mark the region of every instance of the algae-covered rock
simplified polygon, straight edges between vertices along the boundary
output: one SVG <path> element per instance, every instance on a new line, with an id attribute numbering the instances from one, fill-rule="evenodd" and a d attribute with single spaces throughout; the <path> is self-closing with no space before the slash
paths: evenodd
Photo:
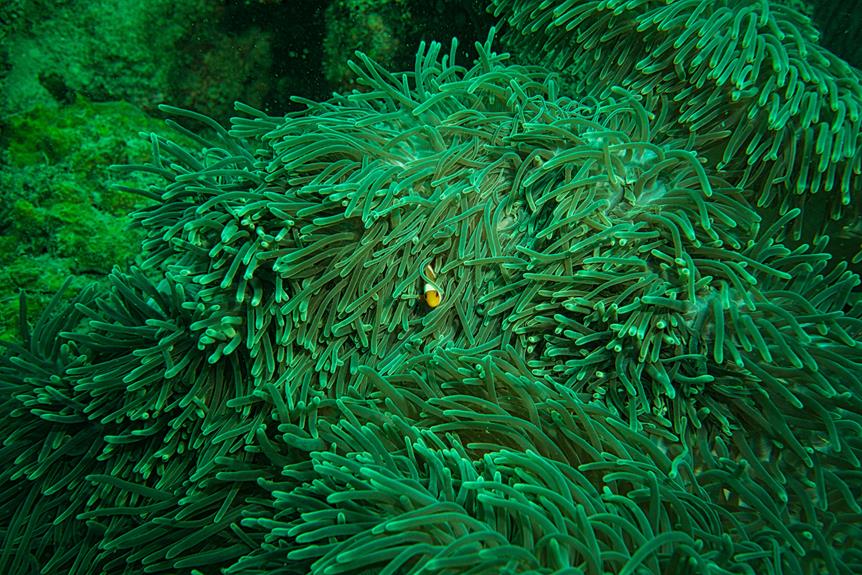
<path id="1" fill-rule="evenodd" d="M 111 164 L 141 162 L 150 155 L 150 145 L 136 135 L 140 129 L 159 130 L 163 125 L 129 103 L 92 103 L 80 98 L 68 107 L 41 106 L 28 113 L 11 116 L 3 126 L 0 141 L 5 149 L 0 177 L 0 292 L 0 340 L 14 339 L 18 330 L 18 291 L 26 291 L 30 315 L 35 315 L 67 278 L 71 278 L 70 294 L 76 293 L 80 287 L 100 278 L 115 265 L 124 265 L 132 260 L 138 249 L 139 233 L 129 229 L 129 214 L 142 198 L 112 187 L 116 184 L 146 185 L 146 178 L 139 176 L 116 177 L 108 168 Z"/>

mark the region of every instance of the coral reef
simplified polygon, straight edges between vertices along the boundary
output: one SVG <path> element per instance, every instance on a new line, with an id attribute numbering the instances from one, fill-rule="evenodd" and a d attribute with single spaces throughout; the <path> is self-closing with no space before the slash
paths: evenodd
<path id="1" fill-rule="evenodd" d="M 323 66 L 324 77 L 330 85 L 344 87 L 348 86 L 353 75 L 346 63 L 356 50 L 360 50 L 388 67 L 394 66 L 396 56 L 400 56 L 404 51 L 400 44 L 406 35 L 405 28 L 412 27 L 413 20 L 407 4 L 404 0 L 391 1 L 387 0 L 367 1 L 345 0 L 333 0 L 326 8 L 327 31 L 323 46 L 325 56 Z"/>
<path id="2" fill-rule="evenodd" d="M 0 499 L 3 572 L 132 573 L 626 573 L 853 573 L 862 570 L 859 492 L 862 443 L 862 300 L 846 261 L 831 262 L 825 237 L 806 245 L 784 246 L 779 232 L 800 216 L 798 207 L 765 222 L 746 191 L 706 152 L 717 136 L 679 130 L 676 103 L 620 88 L 598 95 L 564 92 L 559 77 L 542 67 L 508 65 L 487 39 L 471 68 L 456 63 L 457 45 L 420 47 L 411 73 L 393 74 L 361 53 L 351 66 L 361 88 L 277 118 L 242 104 L 230 130 L 196 112 L 163 106 L 173 126 L 196 147 L 153 135 L 151 162 L 119 169 L 155 175 L 161 181 L 137 190 L 151 202 L 133 214 L 145 233 L 140 268 L 111 272 L 109 290 L 85 289 L 67 301 L 61 293 L 0 362 L 0 415 L 4 431 Z M 426 283 L 439 288 L 443 302 L 431 309 L 420 297 Z"/>
<path id="3" fill-rule="evenodd" d="M 18 291 L 26 290 L 29 312 L 36 316 L 69 276 L 74 278 L 66 293 L 71 296 L 88 283 L 102 280 L 115 264 L 123 266 L 133 261 L 141 238 L 139 230 L 129 230 L 130 213 L 141 199 L 137 196 L 113 187 L 117 183 L 141 187 L 153 179 L 131 176 L 123 180 L 107 175 L 107 166 L 113 163 L 142 162 L 149 157 L 151 146 L 137 135 L 139 130 L 165 131 L 162 123 L 147 116 L 132 105 L 121 103 L 92 103 L 79 98 L 62 108 L 40 106 L 27 113 L 17 114 L 3 122 L 0 140 L 4 149 L 0 165 L 0 187 L 3 195 L 0 216 L 0 340 L 13 340 L 18 334 Z"/>
<path id="4" fill-rule="evenodd" d="M 483 1 L 441 0 L 434 3 L 414 0 L 331 0 L 326 7 L 326 29 L 323 45 L 322 71 L 329 85 L 340 90 L 354 88 L 355 77 L 347 63 L 358 49 L 388 69 L 405 69 L 410 66 L 414 55 L 414 48 L 422 39 L 446 37 L 454 37 L 470 39 L 482 37 L 494 21 L 485 13 Z M 471 45 L 461 47 L 470 50 Z"/>
<path id="5" fill-rule="evenodd" d="M 226 34 L 221 23 L 222 3 L 202 0 L 179 3 L 163 0 L 132 2 L 118 0 L 47 2 L 32 0 L 18 3 L 7 17 L 15 24 L 8 27 L 3 50 L 5 65 L 0 81 L 6 96 L 0 104 L 0 111 L 4 116 L 30 111 L 33 107 L 72 103 L 79 94 L 92 102 L 125 101 L 148 111 L 167 100 L 187 106 L 193 106 L 217 117 L 227 118 L 234 98 L 262 104 L 268 87 L 260 85 L 260 75 L 269 73 L 272 58 L 267 49 L 268 33 L 252 30 Z"/>

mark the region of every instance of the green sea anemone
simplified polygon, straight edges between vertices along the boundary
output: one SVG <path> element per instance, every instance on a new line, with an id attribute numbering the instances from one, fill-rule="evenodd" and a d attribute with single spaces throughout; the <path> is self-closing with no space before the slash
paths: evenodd
<path id="1" fill-rule="evenodd" d="M 675 105 L 618 88 L 604 97 L 563 95 L 558 77 L 541 67 L 509 66 L 491 47 L 493 32 L 472 68 L 461 66 L 435 42 L 418 50 L 414 71 L 393 75 L 360 53 L 353 67 L 362 88 L 278 118 L 241 105 L 229 131 L 197 113 L 167 107 L 175 127 L 202 146 L 194 151 L 153 135 L 151 163 L 123 168 L 159 174 L 164 182 L 137 192 L 154 201 L 134 214 L 145 233 L 143 268 L 111 273 L 109 293 L 87 290 L 67 304 L 59 295 L 23 342 L 0 360 L 0 415 L 5 435 L 0 506 L 12 519 L 2 530 L 1 571 L 259 573 L 852 573 L 861 570 L 858 472 L 862 441 L 862 309 L 857 276 L 825 255 L 826 240 L 790 249 L 775 239 L 799 210 L 764 226 L 748 195 L 697 149 L 713 137 L 681 136 L 671 115 Z M 419 297 L 429 281 L 443 294 L 441 304 L 431 309 Z"/>
<path id="2" fill-rule="evenodd" d="M 646 97 L 648 110 L 657 105 L 666 116 L 668 129 L 697 141 L 697 152 L 736 186 L 744 188 L 759 207 L 777 205 L 782 215 L 794 207 L 805 209 L 812 234 L 829 214 L 835 219 L 859 214 L 859 175 L 862 171 L 860 127 L 862 120 L 862 82 L 858 71 L 816 43 L 819 35 L 809 18 L 780 3 L 768 1 L 690 0 L 671 2 L 656 0 L 550 1 L 494 0 L 495 12 L 511 25 L 509 38 L 518 51 L 563 70 L 574 93 L 604 97 L 619 86 Z M 796 220 L 797 239 L 802 232 L 802 220 Z"/>

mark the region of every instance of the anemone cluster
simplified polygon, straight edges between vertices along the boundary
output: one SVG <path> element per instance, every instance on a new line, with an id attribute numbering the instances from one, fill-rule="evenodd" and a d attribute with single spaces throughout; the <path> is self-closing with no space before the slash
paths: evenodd
<path id="1" fill-rule="evenodd" d="M 825 214 L 836 219 L 859 216 L 859 176 L 862 171 L 862 148 L 858 145 L 862 113 L 862 74 L 818 43 L 820 33 L 808 18 L 779 0 L 688 0 L 601 0 L 571 1 L 493 0 L 495 14 L 510 23 L 510 43 L 521 53 L 530 55 L 548 65 L 564 71 L 574 93 L 601 97 L 620 87 L 639 93 L 658 106 L 680 133 L 699 139 L 696 148 L 715 168 L 733 177 L 734 184 L 747 189 L 758 207 L 778 204 L 783 214 L 793 207 L 810 208 L 822 227 Z"/>
<path id="2" fill-rule="evenodd" d="M 136 191 L 153 201 L 134 215 L 144 234 L 142 267 L 112 272 L 110 291 L 86 290 L 68 301 L 59 293 L 47 310 L 0 361 L 0 412 L 4 435 L 0 473 L 0 573 L 23 573 L 428 574 L 857 573 L 862 571 L 860 516 L 862 433 L 862 309 L 857 276 L 828 253 L 828 237 L 788 247 L 781 238 L 802 210 L 796 206 L 765 222 L 751 193 L 724 164 L 762 161 L 735 155 L 715 163 L 710 137 L 679 130 L 678 104 L 622 85 L 583 95 L 545 66 L 512 65 L 491 47 L 493 32 L 470 68 L 456 64 L 457 44 L 421 46 L 412 71 L 394 75 L 360 53 L 352 66 L 362 88 L 278 118 L 240 104 L 229 130 L 194 112 L 167 107 L 174 128 L 200 145 L 196 151 L 152 135 L 152 162 L 123 168 L 159 175 L 162 183 Z M 426 284 L 442 294 L 436 307 L 422 298 Z M 634 3 L 584 2 L 623 12 Z"/>

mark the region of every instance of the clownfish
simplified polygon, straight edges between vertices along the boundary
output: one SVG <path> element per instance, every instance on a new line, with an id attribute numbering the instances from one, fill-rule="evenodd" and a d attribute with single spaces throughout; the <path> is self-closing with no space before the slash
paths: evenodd
<path id="1" fill-rule="evenodd" d="M 425 273 L 431 281 L 424 284 L 423 292 L 420 297 L 430 309 L 436 308 L 442 302 L 442 295 L 438 287 L 433 283 L 436 279 L 436 275 L 430 263 L 425 266 Z"/>

